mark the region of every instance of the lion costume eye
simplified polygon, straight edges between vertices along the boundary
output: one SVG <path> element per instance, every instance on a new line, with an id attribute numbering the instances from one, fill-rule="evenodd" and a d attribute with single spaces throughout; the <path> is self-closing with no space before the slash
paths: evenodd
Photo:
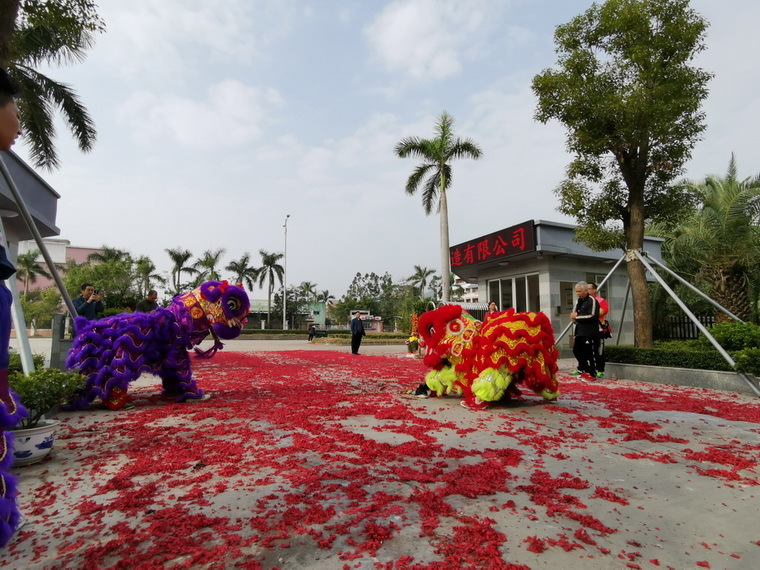
<path id="1" fill-rule="evenodd" d="M 234 314 L 240 309 L 241 305 L 240 300 L 234 297 L 227 298 L 227 307 L 230 313 Z"/>

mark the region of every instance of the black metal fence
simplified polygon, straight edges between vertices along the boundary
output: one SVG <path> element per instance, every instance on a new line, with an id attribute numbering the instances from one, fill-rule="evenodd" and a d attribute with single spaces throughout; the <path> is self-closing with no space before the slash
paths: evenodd
<path id="1" fill-rule="evenodd" d="M 688 340 L 697 339 L 701 333 L 694 322 L 687 315 L 680 315 L 667 317 L 663 319 L 655 321 L 654 326 L 654 337 L 659 340 Z M 697 316 L 698 321 L 706 328 L 711 328 L 715 322 L 715 317 L 711 315 L 706 315 L 702 316 Z"/>

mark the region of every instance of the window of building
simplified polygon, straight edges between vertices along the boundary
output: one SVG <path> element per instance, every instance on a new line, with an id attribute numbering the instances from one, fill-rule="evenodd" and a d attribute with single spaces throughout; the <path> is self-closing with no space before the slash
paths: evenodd
<path id="1" fill-rule="evenodd" d="M 487 301 L 496 300 L 499 304 L 500 310 L 504 310 L 514 307 L 516 311 L 521 312 L 531 311 L 536 312 L 540 311 L 539 277 L 537 273 L 502 279 L 491 280 L 487 282 L 487 288 L 489 295 Z"/>

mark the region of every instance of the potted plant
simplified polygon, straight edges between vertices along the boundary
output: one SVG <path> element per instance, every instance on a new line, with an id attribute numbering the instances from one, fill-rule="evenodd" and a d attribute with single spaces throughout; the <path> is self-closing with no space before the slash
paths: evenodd
<path id="1" fill-rule="evenodd" d="M 55 436 L 55 428 L 59 424 L 59 420 L 48 420 L 43 417 L 57 406 L 71 399 L 76 390 L 84 388 L 85 379 L 81 374 L 66 372 L 52 368 L 34 370 L 27 376 L 18 371 L 9 373 L 9 387 L 18 395 L 21 402 L 27 409 L 30 414 L 12 430 L 14 435 L 14 465 L 27 465 L 41 460 L 51 451 Z"/>

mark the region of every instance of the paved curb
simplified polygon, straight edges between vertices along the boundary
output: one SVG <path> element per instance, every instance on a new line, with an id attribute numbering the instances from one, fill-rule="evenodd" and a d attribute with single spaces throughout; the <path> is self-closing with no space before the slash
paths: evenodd
<path id="1" fill-rule="evenodd" d="M 608 377 L 654 383 L 704 388 L 753 395 L 757 395 L 738 374 L 733 372 L 693 369 L 611 363 L 607 362 L 605 372 Z"/>

